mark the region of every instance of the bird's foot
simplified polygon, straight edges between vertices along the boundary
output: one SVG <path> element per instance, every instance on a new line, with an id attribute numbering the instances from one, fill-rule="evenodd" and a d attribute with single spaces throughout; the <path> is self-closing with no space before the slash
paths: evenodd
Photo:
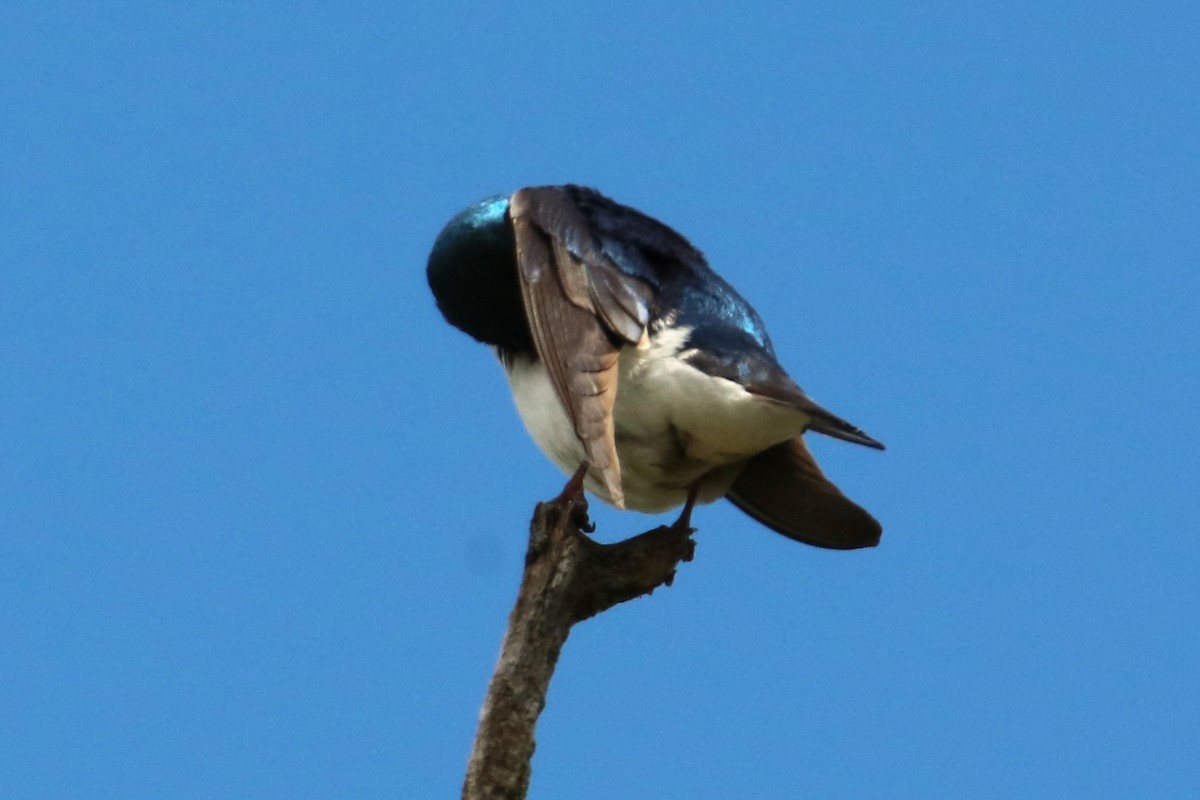
<path id="1" fill-rule="evenodd" d="M 550 501 L 552 504 L 567 506 L 573 522 L 583 531 L 587 533 L 594 532 L 595 526 L 588 517 L 588 502 L 583 490 L 584 481 L 588 471 L 589 465 L 585 460 L 564 486 L 563 490 L 557 497 Z"/>

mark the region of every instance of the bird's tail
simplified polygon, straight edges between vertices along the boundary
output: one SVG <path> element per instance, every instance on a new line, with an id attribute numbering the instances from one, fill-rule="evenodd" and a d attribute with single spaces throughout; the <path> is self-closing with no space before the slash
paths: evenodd
<path id="1" fill-rule="evenodd" d="M 864 509 L 849 499 L 825 477 L 800 436 L 760 453 L 750 460 L 727 494 L 727 498 L 751 517 L 785 536 L 811 545 L 833 549 L 852 549 L 875 546 L 879 543 L 882 531 L 879 523 Z"/>

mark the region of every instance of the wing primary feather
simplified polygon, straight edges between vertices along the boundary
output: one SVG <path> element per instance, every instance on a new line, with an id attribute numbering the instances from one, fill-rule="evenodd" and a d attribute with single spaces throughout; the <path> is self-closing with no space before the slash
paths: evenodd
<path id="1" fill-rule="evenodd" d="M 754 394 L 773 399 L 792 406 L 808 415 L 810 419 L 808 429 L 831 437 L 881 450 L 886 449 L 884 444 L 870 436 L 861 429 L 844 419 L 826 409 L 814 401 L 781 370 L 776 368 L 771 370 L 768 378 L 752 382 L 745 385 L 746 390 Z"/>
<path id="2" fill-rule="evenodd" d="M 867 434 L 857 426 L 813 403 L 813 410 L 808 411 L 812 421 L 809 426 L 810 430 L 849 442 L 862 445 L 880 450 L 886 450 L 885 445 Z"/>
<path id="3" fill-rule="evenodd" d="M 583 214 L 552 202 L 565 196 L 552 189 L 521 189 L 510 198 L 510 215 L 514 230 L 523 299 L 535 348 L 548 374 L 560 402 L 584 448 L 590 469 L 598 476 L 613 505 L 624 507 L 612 414 L 617 378 L 618 347 L 604 321 L 605 317 L 596 310 L 586 265 L 575 257 L 563 239 L 583 236 L 576 227 Z"/>

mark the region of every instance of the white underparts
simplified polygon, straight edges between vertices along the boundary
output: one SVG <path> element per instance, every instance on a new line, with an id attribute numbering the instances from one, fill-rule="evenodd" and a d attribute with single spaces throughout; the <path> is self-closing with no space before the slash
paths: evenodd
<path id="1" fill-rule="evenodd" d="M 655 513 L 683 504 L 691 485 L 699 483 L 698 502 L 709 503 L 724 495 L 749 457 L 801 433 L 810 419 L 797 409 L 749 392 L 733 381 L 707 375 L 677 357 L 690 331 L 666 327 L 638 345 L 621 351 L 614 416 L 615 435 L 626 508 Z M 528 357 L 514 356 L 506 367 L 519 414 L 537 445 L 564 473 L 572 474 L 584 458 L 584 451 L 556 394 L 544 365 Z M 601 483 L 589 474 L 586 488 L 604 501 L 609 501 Z"/>

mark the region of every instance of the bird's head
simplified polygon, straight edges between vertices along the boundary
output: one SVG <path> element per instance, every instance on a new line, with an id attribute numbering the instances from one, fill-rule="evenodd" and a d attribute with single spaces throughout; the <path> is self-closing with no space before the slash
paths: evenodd
<path id="1" fill-rule="evenodd" d="M 439 309 L 448 322 L 482 342 L 512 350 L 532 350 L 532 342 L 524 313 L 518 279 L 514 236 L 508 212 L 509 200 L 508 196 L 496 195 L 472 204 L 449 221 L 435 241 L 427 263 L 427 279 Z"/>

